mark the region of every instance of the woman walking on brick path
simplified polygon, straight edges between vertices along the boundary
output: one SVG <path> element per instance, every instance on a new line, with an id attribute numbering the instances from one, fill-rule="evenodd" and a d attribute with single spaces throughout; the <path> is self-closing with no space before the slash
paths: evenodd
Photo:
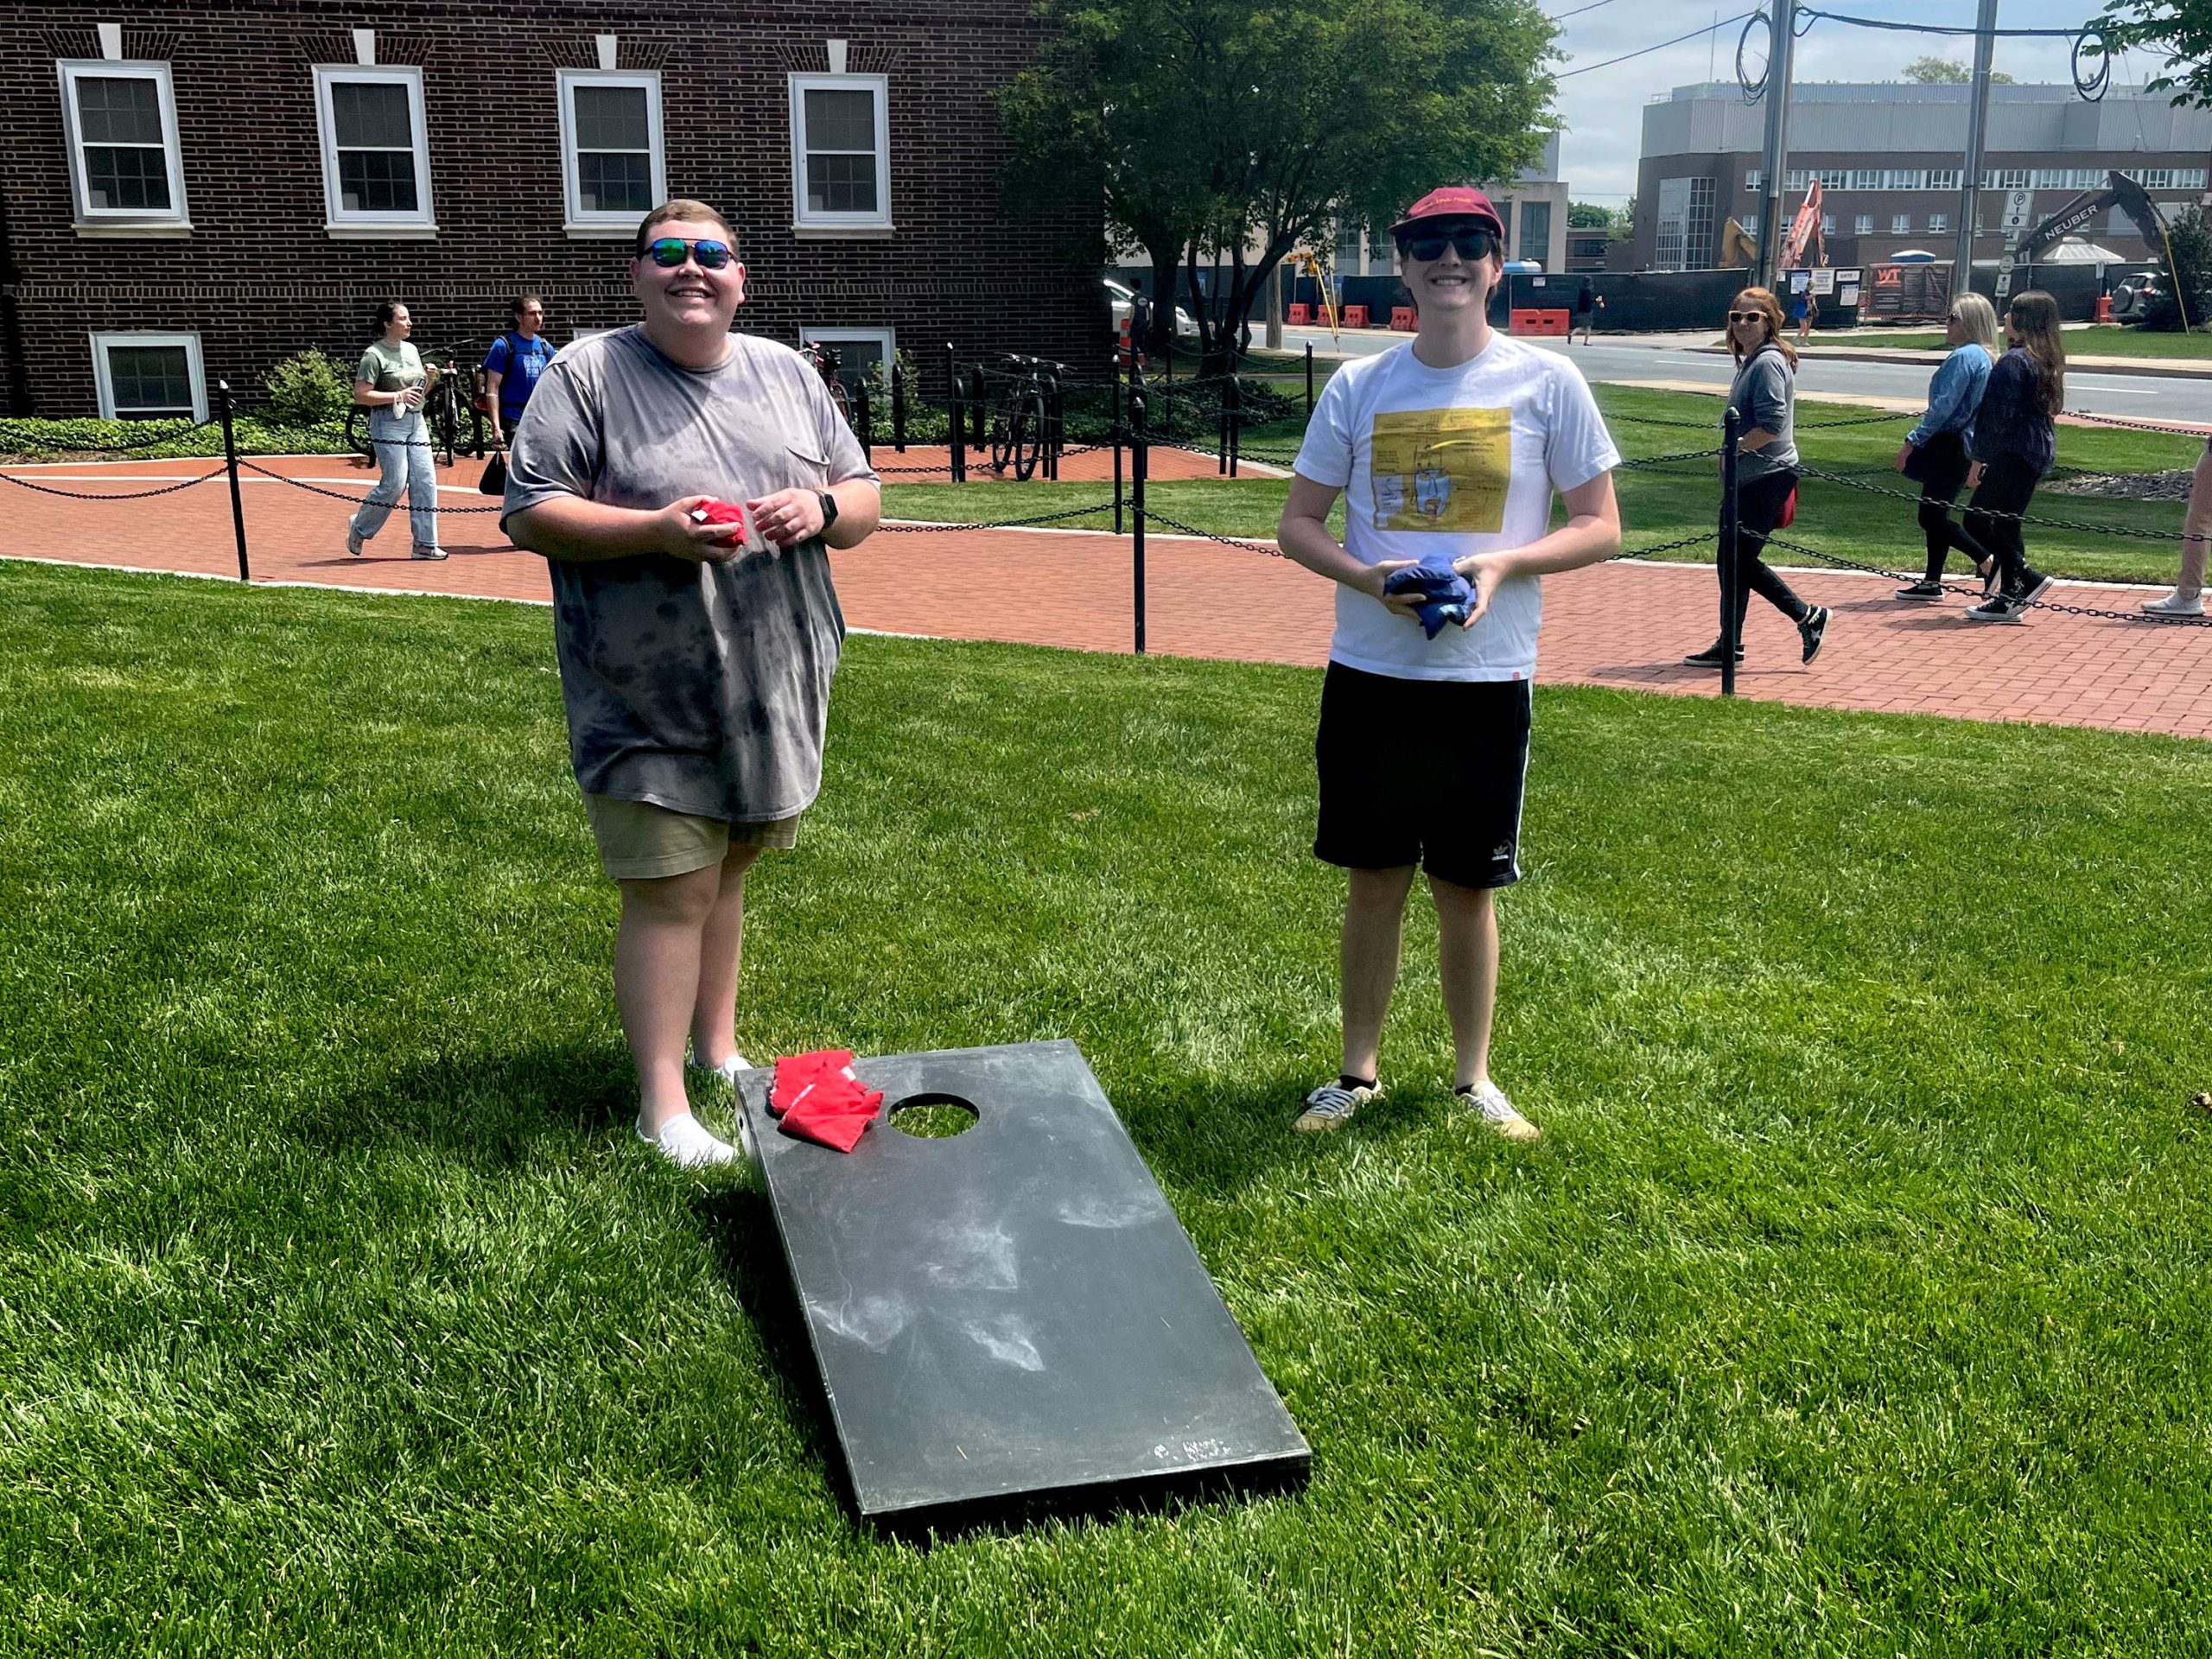
<path id="1" fill-rule="evenodd" d="M 2208 438 L 2206 448 L 2196 465 L 2183 525 L 2180 569 L 2174 591 L 2161 599 L 2143 601 L 2141 610 L 2152 616 L 2195 618 L 2205 615 L 2202 591 L 2207 563 L 2207 537 L 2212 537 L 2212 438 Z"/>
<path id="2" fill-rule="evenodd" d="M 382 476 L 352 518 L 347 537 L 348 551 L 359 557 L 380 530 L 405 489 L 415 560 L 442 560 L 448 556 L 437 543 L 436 485 L 427 424 L 421 413 L 429 377 L 417 350 L 408 342 L 412 317 L 404 302 L 386 301 L 376 315 L 382 335 L 367 347 L 359 363 L 353 394 L 354 404 L 370 410 L 370 435 Z"/>
<path id="3" fill-rule="evenodd" d="M 1756 590 L 1792 620 L 1800 632 L 1803 662 L 1809 664 L 1820 652 L 1831 614 L 1827 607 L 1808 605 L 1760 557 L 1768 538 L 1780 524 L 1796 491 L 1799 459 L 1794 445 L 1794 373 L 1797 354 L 1781 336 L 1784 322 L 1781 302 L 1770 289 L 1751 287 L 1740 292 L 1731 303 L 1726 334 L 1738 368 L 1728 405 L 1738 415 L 1738 498 L 1735 563 L 1739 584 L 1734 595 L 1737 662 L 1743 661 L 1742 627 L 1751 591 Z M 1721 667 L 1726 652 L 1726 637 L 1683 659 L 1693 667 Z"/>
<path id="4" fill-rule="evenodd" d="M 1936 601 L 1943 595 L 1942 579 L 1949 550 L 1955 547 L 1974 561 L 1985 581 L 1994 573 L 1983 551 L 1966 540 L 1949 517 L 1973 464 L 1967 443 L 1998 349 L 1999 330 L 1993 307 L 1983 296 L 1970 292 L 1955 300 L 1947 316 L 1946 338 L 1951 350 L 1932 378 L 1925 415 L 1906 438 L 1895 460 L 1897 469 L 1923 485 L 1917 518 L 1926 541 L 1926 570 L 1922 581 L 1896 590 L 1898 600 L 1919 602 Z"/>
<path id="5" fill-rule="evenodd" d="M 1970 445 L 1974 464 L 1967 480 L 1974 491 L 1965 521 L 1964 536 L 1974 550 L 1994 559 L 1999 586 L 1996 594 L 1966 613 L 1971 620 L 2018 624 L 2054 580 L 2026 563 L 2022 518 L 2037 485 L 2055 459 L 2055 417 L 2063 405 L 2064 354 L 2056 302 L 2045 291 L 2027 290 L 2012 299 L 2005 321 L 2009 347 L 1993 365 L 1974 425 Z"/>

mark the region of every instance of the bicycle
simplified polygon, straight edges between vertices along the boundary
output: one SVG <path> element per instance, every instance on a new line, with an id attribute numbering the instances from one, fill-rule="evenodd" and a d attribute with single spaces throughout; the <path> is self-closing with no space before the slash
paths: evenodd
<path id="1" fill-rule="evenodd" d="M 989 419 L 989 467 L 1002 477 L 1010 464 L 1018 480 L 1031 480 L 1042 460 L 1050 437 L 1048 391 L 1056 391 L 1057 382 L 1047 378 L 1073 372 L 1070 365 L 1043 359 L 1004 353 L 1001 359 L 1008 366 L 1005 388 Z"/>
<path id="2" fill-rule="evenodd" d="M 804 341 L 800 349 L 801 354 L 811 364 L 823 379 L 841 418 L 849 428 L 853 420 L 849 397 L 841 377 L 842 356 L 836 349 L 817 341 Z"/>
<path id="3" fill-rule="evenodd" d="M 434 453 L 442 450 L 449 467 L 461 454 L 479 460 L 487 454 L 482 377 L 480 368 L 462 369 L 459 348 L 421 353 L 430 376 L 423 401 L 419 406 Z M 345 442 L 358 455 L 372 456 L 374 445 L 366 435 L 369 410 L 356 404 L 347 410 L 344 430 Z M 465 373 L 471 389 L 466 395 L 461 386 Z M 465 445 L 461 440 L 465 430 L 468 437 Z"/>

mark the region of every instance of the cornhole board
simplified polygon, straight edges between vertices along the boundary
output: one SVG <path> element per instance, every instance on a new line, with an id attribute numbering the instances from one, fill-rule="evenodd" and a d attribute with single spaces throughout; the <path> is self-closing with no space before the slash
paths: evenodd
<path id="1" fill-rule="evenodd" d="M 857 1507 L 865 1519 L 899 1531 L 1061 1507 L 1086 1509 L 1192 1490 L 1282 1488 L 1304 1478 L 1311 1451 L 1256 1361 L 1153 1177 L 1075 1044 L 1065 1040 L 856 1060 L 855 1075 L 885 1094 L 884 1114 L 849 1155 L 782 1134 L 768 1109 L 772 1070 L 741 1072 L 736 1085 Z M 920 1096 L 968 1103 L 977 1116 L 964 1133 L 935 1140 L 893 1128 L 893 1109 Z"/>

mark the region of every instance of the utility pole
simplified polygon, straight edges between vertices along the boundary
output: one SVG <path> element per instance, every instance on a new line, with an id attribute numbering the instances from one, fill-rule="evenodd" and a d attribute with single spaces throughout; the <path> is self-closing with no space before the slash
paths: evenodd
<path id="1" fill-rule="evenodd" d="M 1755 284 L 1771 285 L 1787 226 L 1783 191 L 1786 156 L 1786 133 L 1794 49 L 1796 0 L 1770 0 L 1770 35 L 1765 91 L 1766 113 L 1764 153 L 1763 196 L 1759 223 L 1758 269 L 1751 275 Z"/>
<path id="2" fill-rule="evenodd" d="M 1983 165 L 1998 0 L 1980 0 L 1973 76 L 1969 93 L 1968 122 L 1953 276 L 1952 293 L 1955 298 L 1970 290 L 1980 181 Z"/>

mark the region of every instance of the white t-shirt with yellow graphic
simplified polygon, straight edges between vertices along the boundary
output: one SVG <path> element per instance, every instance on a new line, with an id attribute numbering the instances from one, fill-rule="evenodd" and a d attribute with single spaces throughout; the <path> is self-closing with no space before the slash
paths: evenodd
<path id="1" fill-rule="evenodd" d="M 1414 358 L 1410 342 L 1339 368 L 1319 397 L 1294 467 L 1302 477 L 1345 491 L 1345 548 L 1366 564 L 1444 552 L 1452 556 L 1529 544 L 1548 532 L 1554 493 L 1573 488 L 1616 467 L 1621 459 L 1580 369 L 1567 357 L 1497 334 L 1481 353 L 1452 369 L 1429 369 Z M 1533 678 L 1541 606 L 1539 579 L 1523 576 L 1503 583 L 1474 628 L 1447 627 L 1432 642 L 1417 620 L 1395 615 L 1379 601 L 1339 584 L 1332 660 L 1395 678 L 1474 681 Z"/>

